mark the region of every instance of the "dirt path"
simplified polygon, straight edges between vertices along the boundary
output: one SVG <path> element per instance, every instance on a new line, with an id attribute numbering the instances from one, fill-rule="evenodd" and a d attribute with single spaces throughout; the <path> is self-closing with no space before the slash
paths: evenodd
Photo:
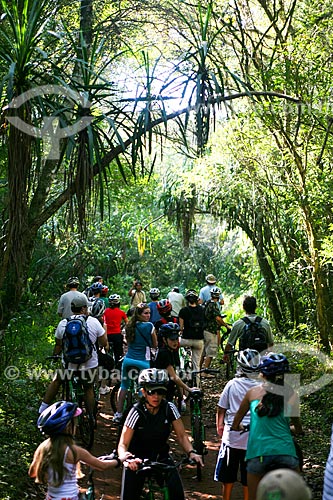
<path id="1" fill-rule="evenodd" d="M 203 381 L 203 388 L 207 390 L 203 406 L 204 416 L 204 420 L 206 427 L 206 441 L 208 452 L 205 458 L 205 466 L 202 481 L 198 482 L 195 478 L 195 469 L 192 467 L 184 467 L 181 473 L 184 486 L 186 499 L 189 500 L 207 499 L 214 500 L 221 499 L 221 485 L 213 480 L 216 457 L 219 449 L 220 441 L 216 434 L 215 427 L 215 412 L 217 400 L 222 388 L 221 383 L 213 382 L 210 380 Z M 110 407 L 108 395 L 101 397 L 101 407 L 98 419 L 98 427 L 96 432 L 95 443 L 91 452 L 97 456 L 111 452 L 115 445 L 117 429 L 112 422 L 112 411 Z M 120 495 L 121 481 L 121 469 L 111 470 L 112 471 L 94 473 L 95 487 L 97 495 L 97 499 L 103 498 L 103 500 L 114 500 L 119 499 Z M 236 483 L 233 494 L 233 500 L 240 500 L 243 498 L 241 485 Z M 188 410 L 183 418 L 186 429 L 188 433 L 190 428 L 189 415 Z M 170 441 L 171 447 L 175 452 L 180 451 L 172 435 Z"/>

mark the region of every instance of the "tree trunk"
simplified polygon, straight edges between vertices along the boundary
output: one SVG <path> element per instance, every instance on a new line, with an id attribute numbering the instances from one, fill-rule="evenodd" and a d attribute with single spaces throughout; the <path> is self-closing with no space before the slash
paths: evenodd
<path id="1" fill-rule="evenodd" d="M 5 228 L 4 244 L 2 248 L 3 257 L 0 272 L 0 287 L 3 292 L 1 298 L 0 330 L 6 326 L 10 317 L 16 309 L 27 281 L 27 271 L 31 260 L 31 256 L 36 233 L 32 231 L 29 221 L 28 198 L 29 173 L 32 166 L 31 143 L 31 137 L 24 133 L 14 126 L 10 126 L 8 137 L 8 203 L 7 222 Z M 24 105 L 17 112 L 22 120 L 29 121 L 29 113 Z"/>

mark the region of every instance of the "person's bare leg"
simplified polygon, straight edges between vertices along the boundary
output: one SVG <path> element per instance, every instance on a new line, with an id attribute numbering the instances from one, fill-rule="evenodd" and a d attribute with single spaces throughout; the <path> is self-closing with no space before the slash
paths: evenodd
<path id="1" fill-rule="evenodd" d="M 93 385 L 89 384 L 86 388 L 85 386 L 85 401 L 88 413 L 88 414 L 93 415 L 94 415 L 95 401 L 94 390 Z"/>
<path id="2" fill-rule="evenodd" d="M 264 475 L 259 475 L 255 474 L 247 473 L 248 493 L 248 500 L 256 500 L 256 496 L 257 490 L 258 485 L 263 476 Z"/>
<path id="3" fill-rule="evenodd" d="M 233 487 L 234 483 L 223 483 L 222 486 L 222 496 L 223 500 L 230 500 L 231 498 L 231 494 Z"/>
<path id="4" fill-rule="evenodd" d="M 118 396 L 117 408 L 117 412 L 122 414 L 123 410 L 124 403 L 127 391 L 126 389 L 120 389 Z"/>
<path id="5" fill-rule="evenodd" d="M 243 486 L 243 499 L 245 500 L 249 500 L 249 495 L 248 486 Z"/>
<path id="6" fill-rule="evenodd" d="M 205 358 L 203 368 L 209 368 L 210 365 L 212 360 L 212 357 L 205 356 L 207 357 Z"/>
<path id="7" fill-rule="evenodd" d="M 44 396 L 43 401 L 49 405 L 51 404 L 56 397 L 61 385 L 61 379 L 57 377 L 49 384 Z"/>

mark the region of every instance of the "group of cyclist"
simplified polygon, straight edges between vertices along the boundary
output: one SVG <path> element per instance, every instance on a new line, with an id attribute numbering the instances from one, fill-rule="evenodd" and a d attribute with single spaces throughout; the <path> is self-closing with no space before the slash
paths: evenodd
<path id="1" fill-rule="evenodd" d="M 90 314 L 87 320 L 99 331 L 95 339 L 104 338 L 100 343 L 107 351 L 110 344 L 118 361 L 123 355 L 123 325 L 125 330 L 126 352 L 122 361 L 121 380 L 117 411 L 114 416 L 114 423 L 123 423 L 118 449 L 118 457 L 102 465 L 73 445 L 73 419 L 79 409 L 66 402 L 49 405 L 56 395 L 59 380 L 55 379 L 49 387 L 40 408 L 39 429 L 50 437 L 36 452 L 29 474 L 49 484 L 48 500 L 68 499 L 78 500 L 73 491 L 75 481 L 73 471 L 80 461 L 99 469 L 123 465 L 121 500 L 139 499 L 145 477 L 135 473 L 144 458 L 173 463 L 169 451 L 168 438 L 173 429 L 181 446 L 191 459 L 203 465 L 201 456 L 196 453 L 185 431 L 179 411 L 172 401 L 175 385 L 187 393 L 197 389 L 188 386 L 176 372 L 179 365 L 179 345 L 191 348 L 193 371 L 208 367 L 217 350 L 220 325 L 229 326 L 224 322 L 220 307 L 223 302 L 223 296 L 213 275 L 207 275 L 207 285 L 198 293 L 192 288 L 185 293 L 185 305 L 172 315 L 173 307 L 169 298 L 159 300 L 161 294 L 157 288 L 150 289 L 151 303 L 136 301 L 145 297 L 141 282 L 136 281 L 130 290 L 131 304 L 127 315 L 120 308 L 120 295 L 112 294 L 108 299 L 108 307 L 95 292 L 104 286 L 100 276 L 84 294 L 70 288 L 72 314 L 86 314 L 90 306 Z M 226 385 L 219 400 L 217 414 L 217 434 L 223 438 L 215 472 L 215 480 L 222 482 L 223 499 L 229 500 L 239 467 L 245 500 L 256 500 L 257 489 L 261 479 L 268 471 L 282 467 L 297 471 L 299 467 L 298 458 L 292 438 L 286 408 L 291 405 L 295 396 L 292 390 L 283 392 L 275 391 L 276 386 L 284 386 L 284 375 L 290 367 L 284 354 L 266 353 L 262 356 L 252 348 L 237 353 L 238 370 L 234 379 Z M 141 401 L 132 408 L 124 419 L 122 413 L 124 401 L 129 385 L 129 371 L 134 368 L 138 370 Z M 168 485 L 171 500 L 184 500 L 184 494 L 179 472 L 175 468 Z M 211 324 L 217 325 L 214 332 L 205 329 L 205 310 L 209 304 L 212 309 Z M 55 351 L 61 352 L 61 321 L 57 329 Z M 250 419 L 251 423 L 249 432 L 243 435 L 242 419 L 245 423 Z M 294 422 L 296 432 L 301 432 L 301 423 L 297 418 Z M 152 351 L 156 349 L 157 355 L 152 368 Z M 71 485 L 71 494 L 67 493 L 67 485 Z M 70 278 L 68 285 L 72 286 L 74 280 Z M 66 303 L 66 298 L 62 297 L 61 304 Z M 176 287 L 172 292 L 180 294 Z"/>

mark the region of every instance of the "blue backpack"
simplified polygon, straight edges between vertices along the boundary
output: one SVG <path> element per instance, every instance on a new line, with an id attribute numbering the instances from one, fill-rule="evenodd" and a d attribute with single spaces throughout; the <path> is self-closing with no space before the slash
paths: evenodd
<path id="1" fill-rule="evenodd" d="M 81 364 L 89 360 L 92 356 L 92 352 L 94 347 L 92 342 L 90 339 L 85 316 L 79 316 L 72 318 L 67 318 L 67 323 L 65 327 L 65 330 L 62 341 L 64 362 L 68 363 Z"/>

